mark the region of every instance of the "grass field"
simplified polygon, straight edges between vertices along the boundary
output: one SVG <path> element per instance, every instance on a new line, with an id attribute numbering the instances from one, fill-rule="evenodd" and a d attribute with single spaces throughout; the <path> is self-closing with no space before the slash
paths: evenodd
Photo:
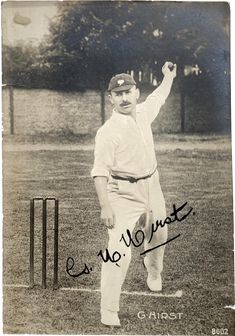
<path id="1" fill-rule="evenodd" d="M 166 246 L 165 260 L 163 278 L 164 293 L 171 293 L 177 290 L 182 290 L 183 294 L 181 298 L 130 295 L 122 294 L 120 316 L 122 328 L 111 330 L 100 323 L 99 308 L 100 292 L 63 290 L 63 288 L 78 289 L 98 289 L 100 277 L 100 260 L 97 256 L 98 251 L 105 248 L 107 238 L 105 229 L 99 221 L 99 207 L 90 173 L 93 160 L 93 145 L 89 143 L 77 144 L 74 139 L 70 142 L 56 140 L 44 143 L 32 142 L 32 139 L 20 142 L 18 138 L 5 138 L 3 159 L 4 167 L 4 224 L 3 228 L 4 316 L 4 333 L 78 334 L 185 335 L 213 335 L 212 327 L 218 329 L 219 334 L 234 335 L 234 316 L 231 309 L 225 307 L 234 304 L 233 283 L 233 227 L 231 157 L 230 139 L 225 137 L 195 137 L 170 136 L 156 139 L 156 149 L 162 188 L 166 199 L 167 212 L 170 213 L 173 203 L 180 205 L 187 201 L 194 208 L 195 214 L 183 222 L 169 227 L 169 239 L 180 232 L 180 237 Z M 50 288 L 43 290 L 38 286 L 41 280 L 41 263 L 40 220 L 36 220 L 36 275 L 37 285 L 33 290 L 22 286 L 29 285 L 29 199 L 38 196 L 57 196 L 60 201 L 59 266 L 60 290 L 54 291 Z M 148 292 L 146 284 L 146 275 L 140 254 L 141 249 L 133 249 L 133 258 L 123 290 L 130 292 Z M 80 272 L 87 262 L 94 270 L 89 274 L 74 279 L 66 273 L 66 261 L 69 256 L 75 259 L 75 271 Z M 48 247 L 48 286 L 52 283 L 53 249 L 52 207 L 50 208 Z M 137 315 L 139 311 L 150 312 L 182 313 L 181 319 L 139 319 Z M 41 210 L 38 204 L 35 215 L 40 216 Z"/>

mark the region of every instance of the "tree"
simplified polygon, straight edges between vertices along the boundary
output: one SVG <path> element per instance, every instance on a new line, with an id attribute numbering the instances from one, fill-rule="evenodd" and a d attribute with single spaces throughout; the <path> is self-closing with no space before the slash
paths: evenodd
<path id="1" fill-rule="evenodd" d="M 52 69 L 53 76 L 59 77 L 66 73 L 65 86 L 76 87 L 80 86 L 101 88 L 107 85 L 107 81 L 112 74 L 130 69 L 138 69 L 146 63 L 151 63 L 153 58 L 151 51 L 148 31 L 153 28 L 149 21 L 150 10 L 144 19 L 140 18 L 139 7 L 136 3 L 114 2 L 87 2 L 83 3 L 79 2 L 71 2 L 61 4 L 57 20 L 50 27 L 51 34 L 48 47 L 46 51 L 48 63 Z"/>
<path id="2" fill-rule="evenodd" d="M 178 64 L 178 83 L 182 98 L 182 120 L 184 115 L 183 106 L 184 97 L 188 95 L 199 104 L 207 104 L 209 109 L 217 109 L 219 113 L 223 113 L 224 106 L 229 109 L 227 97 L 230 89 L 229 78 L 230 74 L 229 65 L 229 6 L 225 3 L 199 3 L 195 2 L 183 3 L 168 2 L 86 1 L 64 2 L 58 3 L 58 14 L 50 25 L 50 32 L 48 36 L 36 50 L 31 46 L 19 46 L 15 48 L 8 48 L 3 54 L 4 76 L 16 83 L 30 83 L 31 88 L 34 85 L 53 89 L 72 90 L 84 90 L 88 88 L 101 90 L 102 103 L 104 100 L 104 91 L 110 78 L 114 74 L 131 70 L 137 71 L 149 68 L 154 75 L 160 75 L 162 66 L 165 60 L 172 60 Z M 184 66 L 198 64 L 203 73 L 197 77 L 184 77 Z"/>
<path id="3" fill-rule="evenodd" d="M 50 35 L 44 53 L 52 86 L 64 89 L 73 89 L 98 88 L 103 92 L 110 77 L 116 73 L 125 72 L 130 69 L 138 71 L 146 67 L 150 69 L 156 74 L 161 74 L 160 70 L 165 60 L 170 59 L 178 64 L 178 79 L 182 100 L 181 108 L 183 121 L 184 117 L 184 96 L 188 95 L 203 103 L 212 102 L 210 109 L 221 105 L 221 97 L 229 93 L 229 38 L 228 34 L 229 22 L 229 6 L 224 3 L 213 3 L 135 2 L 116 1 L 108 2 L 82 2 L 64 2 L 59 4 L 59 14 L 50 27 Z M 186 64 L 198 64 L 202 70 L 202 76 L 185 78 L 183 71 Z M 218 85 L 218 81 L 223 88 L 222 95 Z M 222 104 L 226 105 L 227 101 L 223 100 Z"/>
<path id="4" fill-rule="evenodd" d="M 44 79 L 45 75 L 43 72 L 42 61 L 42 55 L 40 52 L 38 47 L 33 45 L 30 43 L 25 43 L 21 42 L 14 46 L 9 46 L 3 45 L 2 60 L 3 58 L 3 84 L 10 85 L 15 87 L 36 88 L 44 87 L 45 83 Z"/>
<path id="5" fill-rule="evenodd" d="M 56 20 L 51 24 L 50 31 L 49 44 L 46 51 L 47 61 L 53 69 L 53 73 L 59 75 L 63 74 L 66 85 L 77 85 L 77 78 L 80 77 L 80 85 L 97 86 L 102 86 L 112 74 L 129 69 L 139 70 L 146 64 L 156 69 L 156 60 L 160 67 L 165 59 L 172 59 L 178 63 L 180 67 L 184 65 L 203 61 L 203 66 L 210 70 L 210 57 L 221 50 L 228 50 L 229 42 L 224 29 L 227 12 L 227 7 L 223 4 L 180 3 L 134 2 L 82 2 L 64 2 L 59 5 L 59 13 Z"/>

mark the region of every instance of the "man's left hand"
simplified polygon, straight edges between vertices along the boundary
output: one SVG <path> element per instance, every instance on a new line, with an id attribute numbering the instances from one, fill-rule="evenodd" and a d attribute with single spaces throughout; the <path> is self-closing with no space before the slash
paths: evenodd
<path id="1" fill-rule="evenodd" d="M 172 63 L 173 62 L 168 61 L 166 62 L 165 63 L 162 68 L 162 72 L 164 76 L 167 75 L 173 76 L 171 77 L 174 78 L 176 77 L 177 65 Z"/>

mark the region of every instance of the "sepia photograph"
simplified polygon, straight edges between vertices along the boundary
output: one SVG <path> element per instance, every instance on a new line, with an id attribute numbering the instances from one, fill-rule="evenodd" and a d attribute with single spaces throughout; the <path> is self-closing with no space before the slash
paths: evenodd
<path id="1" fill-rule="evenodd" d="M 3 199 L 2 254 L 3 334 L 97 335 L 183 335 L 187 336 L 234 335 L 234 242 L 232 177 L 230 7 L 229 2 L 204 1 L 27 1 L 2 1 L 2 157 Z"/>

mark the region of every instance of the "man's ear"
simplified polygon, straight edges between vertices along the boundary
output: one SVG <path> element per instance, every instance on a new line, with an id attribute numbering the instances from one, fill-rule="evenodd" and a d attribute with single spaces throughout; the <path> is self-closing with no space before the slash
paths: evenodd
<path id="1" fill-rule="evenodd" d="M 140 96 L 140 91 L 137 87 L 136 89 L 136 100 L 138 100 Z"/>
<path id="2" fill-rule="evenodd" d="M 111 93 L 108 95 L 110 101 L 112 105 L 114 104 L 113 99 Z"/>

